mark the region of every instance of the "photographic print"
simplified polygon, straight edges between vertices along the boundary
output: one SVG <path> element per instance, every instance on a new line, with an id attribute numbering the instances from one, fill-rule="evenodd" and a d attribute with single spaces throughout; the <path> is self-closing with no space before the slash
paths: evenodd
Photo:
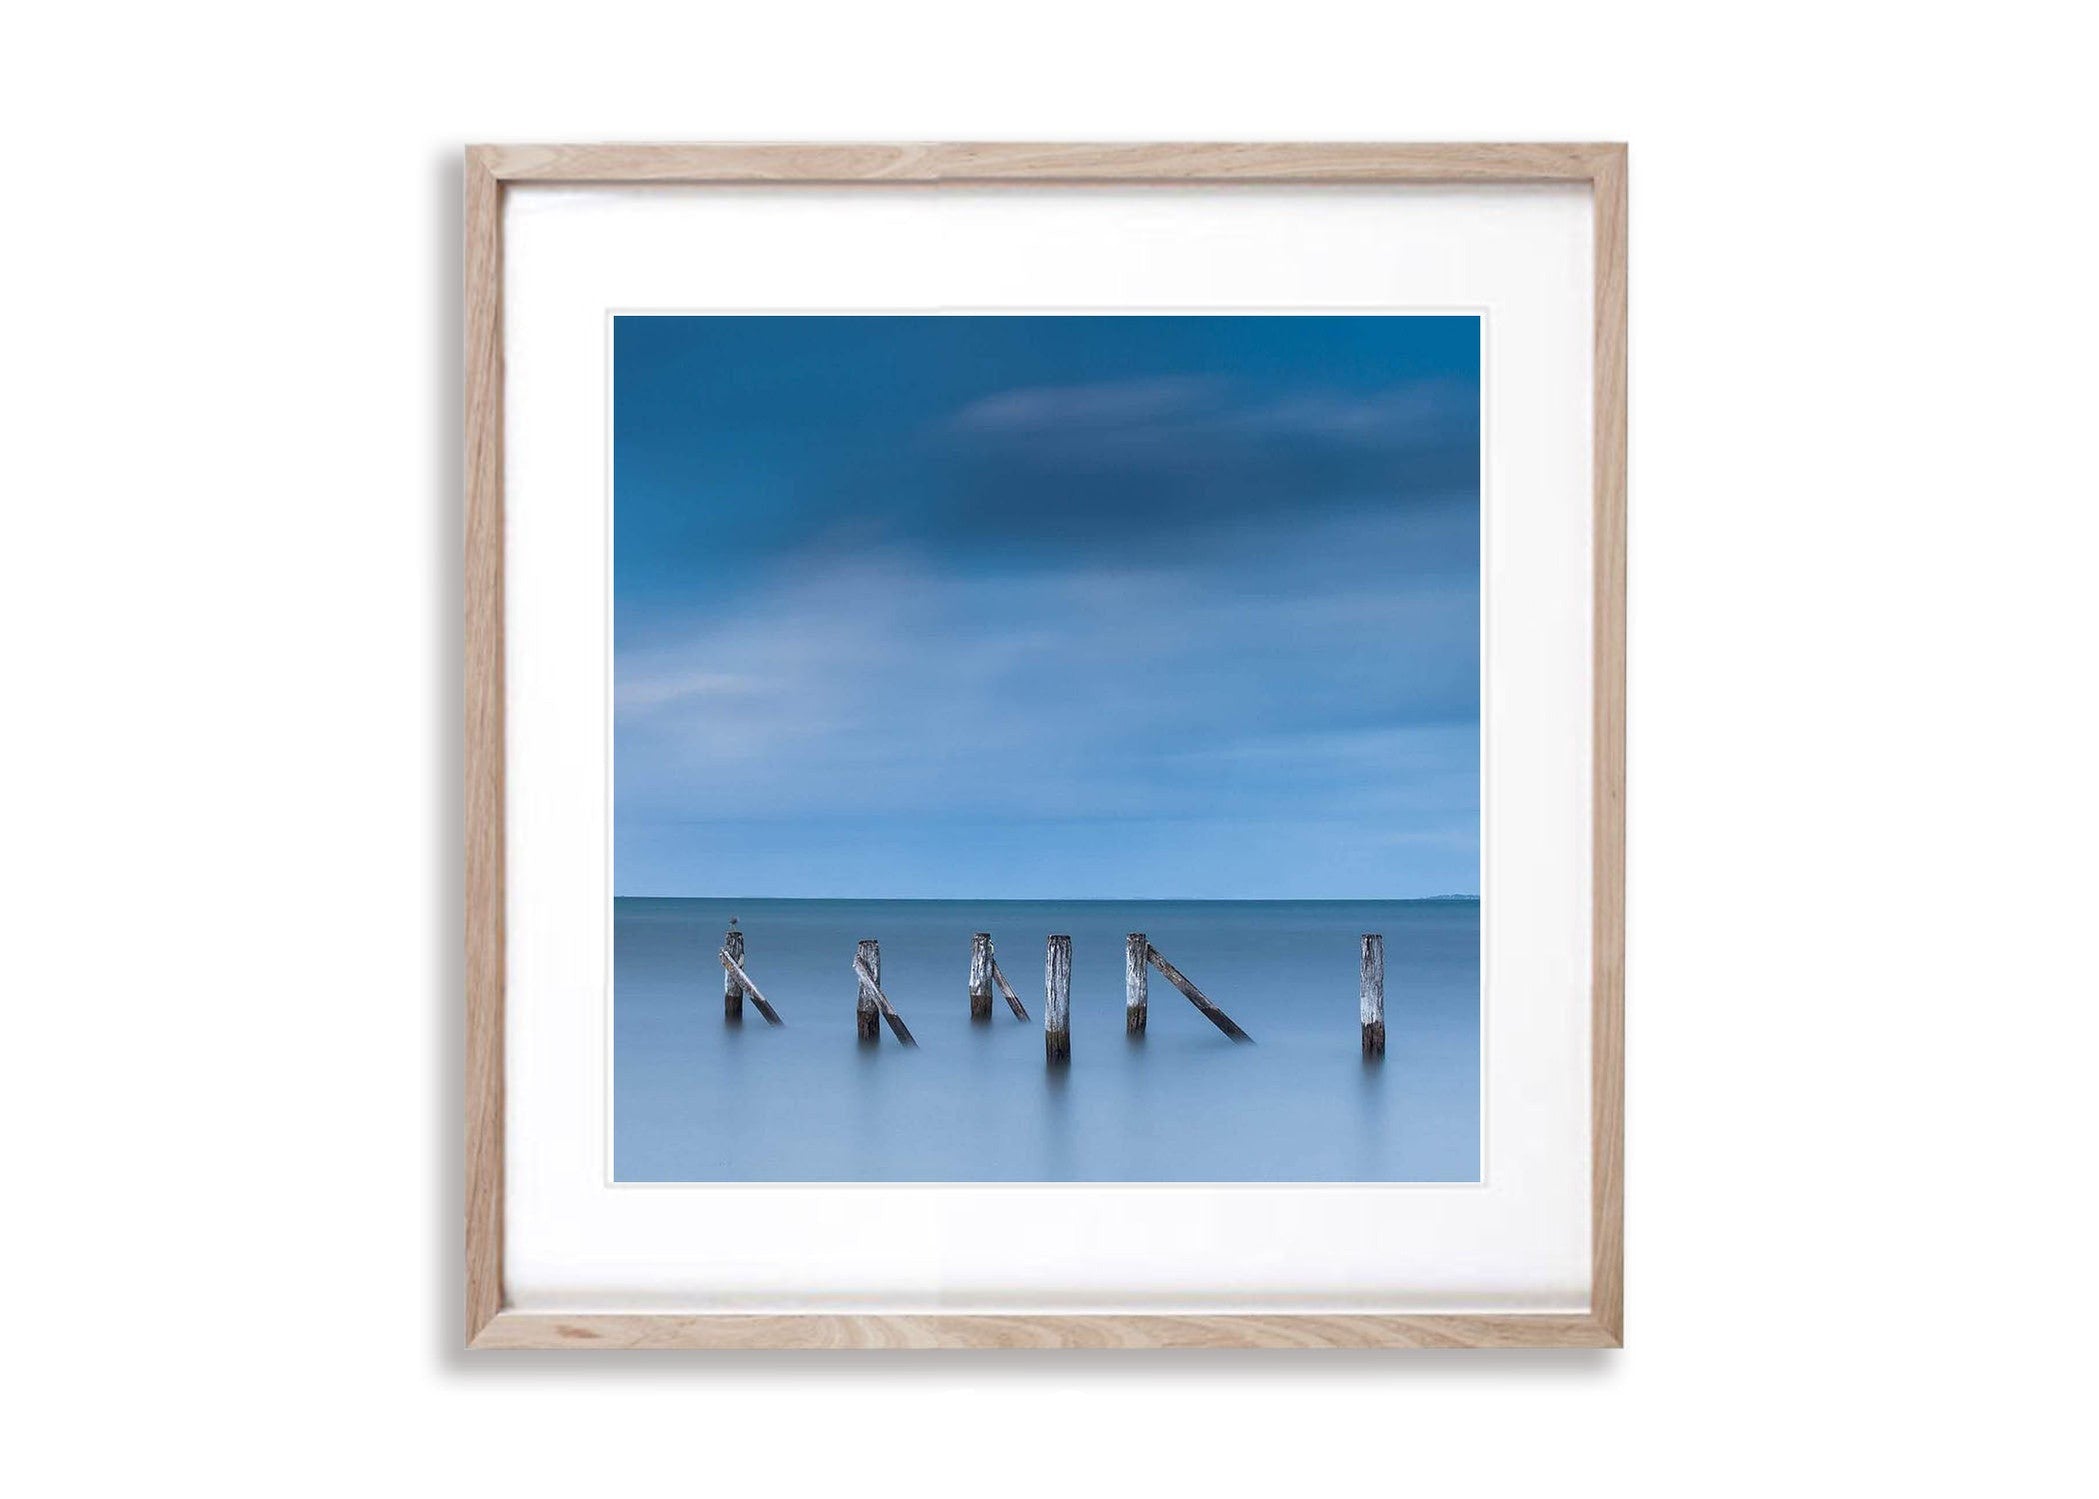
<path id="1" fill-rule="evenodd" d="M 1480 826 L 1481 319 L 1475 314 L 1163 315 L 614 315 L 613 319 L 613 1177 L 616 1182 L 1470 1182 L 1481 1170 Z"/>

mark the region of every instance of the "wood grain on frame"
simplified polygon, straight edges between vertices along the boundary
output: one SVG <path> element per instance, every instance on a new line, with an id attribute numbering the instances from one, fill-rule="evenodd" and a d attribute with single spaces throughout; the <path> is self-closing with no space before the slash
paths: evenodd
<path id="1" fill-rule="evenodd" d="M 501 186 L 481 153 L 469 152 L 465 173 L 465 607 L 465 870 L 467 1025 L 466 1030 L 466 1245 L 469 1336 L 490 1323 L 501 1311 L 504 1153 L 504 1020 L 506 972 L 505 849 L 504 378 L 501 289 Z"/>
<path id="2" fill-rule="evenodd" d="M 544 184 L 818 183 L 1171 182 L 1441 182 L 1508 183 L 1594 180 L 1615 159 L 1622 175 L 1623 147 L 1586 144 L 1512 144 L 1420 145 L 1361 143 L 1224 144 L 860 143 L 844 144 L 688 144 L 502 145 L 473 148 L 488 171 L 503 181 Z"/>
<path id="3" fill-rule="evenodd" d="M 1619 1342 L 1594 1317 L 1574 1315 L 1401 1316 L 1340 1314 L 1047 1315 L 564 1315 L 505 1312 L 471 1341 L 475 1348 L 911 1350 L 915 1349 L 1106 1348 L 1462 1348 L 1615 1347 Z"/>
<path id="4" fill-rule="evenodd" d="M 1621 1347 L 1623 1338 L 1623 1038 L 1626 649 L 1627 156 L 1623 144 L 1286 144 L 777 143 L 702 145 L 502 145 L 469 147 L 465 157 L 466 811 L 466 1292 L 468 1345 L 477 1348 L 1400 1348 Z M 1591 1310 L 1587 1313 L 1406 1316 L 1337 1314 L 1047 1315 L 539 1315 L 502 1309 L 505 926 L 502 207 L 505 184 L 879 184 L 883 183 L 1181 183 L 1589 183 L 1594 197 L 1593 509 Z"/>
<path id="5" fill-rule="evenodd" d="M 1592 630 L 1592 883 L 1591 1314 L 1618 1345 L 1623 1338 L 1623 1177 L 1626 716 L 1626 523 L 1628 266 L 1627 163 L 1623 146 L 1601 157 L 1592 181 L 1594 237 L 1593 435 Z"/>

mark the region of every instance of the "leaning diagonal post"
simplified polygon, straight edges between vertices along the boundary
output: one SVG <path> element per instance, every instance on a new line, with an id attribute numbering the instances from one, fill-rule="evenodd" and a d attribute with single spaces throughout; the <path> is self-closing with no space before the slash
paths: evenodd
<path id="1" fill-rule="evenodd" d="M 1252 1039 L 1227 1015 L 1213 1003 L 1153 947 L 1147 946 L 1147 954 L 1150 962 L 1215 1025 L 1235 1042 L 1250 1043 Z"/>
<path id="2" fill-rule="evenodd" d="M 751 981 L 727 945 L 717 954 L 725 970 L 725 977 L 740 987 L 741 994 L 750 998 L 770 1025 L 783 1026 L 784 1021 Z"/>
<path id="3" fill-rule="evenodd" d="M 871 993 L 882 1017 L 886 1020 L 899 1042 L 908 1046 L 916 1046 L 914 1038 L 882 991 L 874 974 L 860 957 L 855 956 L 854 967 L 861 984 L 863 993 Z"/>
<path id="4" fill-rule="evenodd" d="M 992 979 L 1003 994 L 1012 1011 L 1018 1019 L 1025 1021 L 1029 1018 L 1026 1010 L 998 963 L 994 951 L 989 957 L 990 973 Z"/>

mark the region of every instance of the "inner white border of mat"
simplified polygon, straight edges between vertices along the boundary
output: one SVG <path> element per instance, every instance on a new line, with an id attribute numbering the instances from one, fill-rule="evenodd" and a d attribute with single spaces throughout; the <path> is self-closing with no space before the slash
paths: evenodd
<path id="1" fill-rule="evenodd" d="M 1583 1311 L 1589 1303 L 1591 196 L 1587 187 L 882 187 L 839 188 L 511 188 L 505 218 L 508 761 L 505 1302 L 519 1311 Z M 608 313 L 633 309 L 721 312 L 1482 312 L 1485 317 L 1482 904 L 1484 1179 L 1479 1185 L 1196 1184 L 612 1186 L 609 1173 L 611 506 L 607 457 Z"/>

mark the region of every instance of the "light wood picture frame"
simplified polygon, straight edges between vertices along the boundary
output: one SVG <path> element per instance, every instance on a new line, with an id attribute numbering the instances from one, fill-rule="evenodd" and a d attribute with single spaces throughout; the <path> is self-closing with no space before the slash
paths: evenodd
<path id="1" fill-rule="evenodd" d="M 1623 1340 L 1623 1028 L 1626 662 L 1627 150 L 1622 144 L 852 144 L 478 145 L 465 151 L 465 479 L 466 1341 L 473 1349 L 1014 1348 L 1302 1348 L 1621 1347 Z M 503 201 L 517 186 L 728 184 L 859 186 L 878 192 L 883 184 L 1169 184 L 1230 189 L 1234 184 L 1584 184 L 1593 195 L 1593 507 L 1590 1308 L 1586 1314 L 1396 1315 L 835 1315 L 541 1315 L 504 1306 L 505 932 L 505 714 Z"/>

